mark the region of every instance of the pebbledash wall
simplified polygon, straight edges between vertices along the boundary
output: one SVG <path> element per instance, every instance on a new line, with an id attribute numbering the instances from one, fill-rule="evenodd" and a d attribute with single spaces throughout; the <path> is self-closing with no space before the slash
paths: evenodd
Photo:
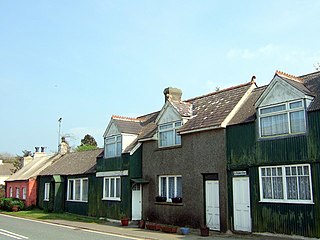
<path id="1" fill-rule="evenodd" d="M 151 140 L 143 143 L 142 167 L 143 171 L 143 178 L 150 182 L 143 187 L 143 218 L 151 221 L 182 226 L 187 226 L 198 227 L 206 224 L 205 213 L 205 178 L 209 175 L 216 175 L 219 181 L 220 209 L 220 228 L 222 232 L 227 231 L 228 227 L 227 189 L 226 160 L 225 129 L 214 130 L 182 135 L 182 142 L 181 146 L 162 148 L 158 148 L 158 141 Z M 155 202 L 155 197 L 159 195 L 158 181 L 159 175 L 182 175 L 182 204 L 164 203 L 166 204 Z"/>

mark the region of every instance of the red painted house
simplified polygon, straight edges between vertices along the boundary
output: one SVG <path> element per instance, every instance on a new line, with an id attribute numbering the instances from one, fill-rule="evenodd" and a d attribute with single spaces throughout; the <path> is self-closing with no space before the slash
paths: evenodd
<path id="1" fill-rule="evenodd" d="M 26 206 L 36 205 L 37 195 L 37 176 L 42 170 L 51 165 L 53 161 L 61 157 L 61 154 L 57 154 L 48 156 L 44 151 L 44 148 L 41 148 L 41 152 L 38 151 L 39 148 L 36 148 L 36 152 L 34 153 L 33 157 L 28 157 L 24 159 L 24 165 L 21 169 L 11 176 L 5 181 L 6 187 L 5 186 L 6 192 L 6 197 L 11 197 L 18 198 L 25 201 Z"/>

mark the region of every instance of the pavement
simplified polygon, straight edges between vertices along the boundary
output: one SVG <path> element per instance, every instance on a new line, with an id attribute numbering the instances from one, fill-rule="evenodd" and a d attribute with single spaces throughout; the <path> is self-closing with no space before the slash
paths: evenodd
<path id="1" fill-rule="evenodd" d="M 208 237 L 204 237 L 200 236 L 200 229 L 190 229 L 190 233 L 187 235 L 182 235 L 179 229 L 175 234 L 161 232 L 138 228 L 137 223 L 130 223 L 129 226 L 121 226 L 119 222 L 107 222 L 102 224 L 94 223 L 76 222 L 72 221 L 60 220 L 44 220 L 47 222 L 76 228 L 77 229 L 83 229 L 91 231 L 110 233 L 116 236 L 124 236 L 129 238 L 127 239 L 143 240 L 141 239 L 150 240 L 213 240 L 211 239 L 220 240 L 237 240 L 241 239 L 250 240 L 283 240 L 302 239 L 309 240 L 317 238 L 307 238 L 299 236 L 278 235 L 265 233 L 263 234 L 234 234 L 230 232 L 228 233 L 221 233 L 210 231 L 210 235 Z"/>

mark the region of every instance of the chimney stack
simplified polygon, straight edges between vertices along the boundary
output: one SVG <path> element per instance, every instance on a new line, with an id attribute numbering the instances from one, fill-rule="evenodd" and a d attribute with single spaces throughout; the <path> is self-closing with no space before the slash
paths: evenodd
<path id="1" fill-rule="evenodd" d="M 165 88 L 163 92 L 165 96 L 165 103 L 168 100 L 175 101 L 179 101 L 179 102 L 181 101 L 182 91 L 180 89 L 171 87 L 167 87 L 169 88 Z"/>
<path id="2" fill-rule="evenodd" d="M 70 150 L 69 144 L 66 142 L 65 137 L 61 137 L 61 142 L 59 146 L 59 152 L 62 156 L 63 155 L 69 152 Z"/>

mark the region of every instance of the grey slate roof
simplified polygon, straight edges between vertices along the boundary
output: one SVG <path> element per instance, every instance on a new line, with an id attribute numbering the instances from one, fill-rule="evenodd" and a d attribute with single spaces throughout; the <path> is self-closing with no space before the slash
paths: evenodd
<path id="1" fill-rule="evenodd" d="M 7 179 L 6 181 L 29 180 L 28 179 L 37 177 L 41 171 L 52 164 L 52 162 L 61 157 L 61 155 L 60 154 L 56 154 L 50 157 L 46 156 L 44 156 L 35 158 L 30 162 Z"/>
<path id="2" fill-rule="evenodd" d="M 112 116 L 113 121 L 116 125 L 118 128 L 120 132 L 125 133 L 135 134 L 139 134 L 142 128 L 140 121 L 136 119 L 129 118 L 117 116 Z"/>
<path id="3" fill-rule="evenodd" d="M 97 150 L 92 150 L 77 152 L 68 153 L 64 155 L 56 161 L 50 166 L 40 172 L 39 176 L 62 175 L 75 175 L 95 173 L 96 171 L 96 158 L 100 155 L 103 150 L 101 149 L 95 149 Z"/>
<path id="4" fill-rule="evenodd" d="M 236 105 L 253 84 L 254 83 L 249 82 L 249 83 L 244 84 L 225 89 L 192 99 L 186 100 L 186 102 L 191 103 L 193 107 L 193 117 L 189 120 L 180 128 L 179 132 L 183 132 L 193 130 L 211 127 L 219 127 L 234 108 Z"/>
<path id="5" fill-rule="evenodd" d="M 309 89 L 313 96 L 315 97 L 313 101 L 308 108 L 308 111 L 313 111 L 320 110 L 320 71 L 319 71 L 305 75 L 300 76 L 299 78 L 301 78 L 306 88 Z"/>
<path id="6" fill-rule="evenodd" d="M 255 121 L 256 117 L 255 103 L 267 87 L 268 86 L 264 86 L 254 89 L 248 98 L 235 115 L 229 123 L 228 125 L 233 125 L 241 123 L 246 123 Z"/>

